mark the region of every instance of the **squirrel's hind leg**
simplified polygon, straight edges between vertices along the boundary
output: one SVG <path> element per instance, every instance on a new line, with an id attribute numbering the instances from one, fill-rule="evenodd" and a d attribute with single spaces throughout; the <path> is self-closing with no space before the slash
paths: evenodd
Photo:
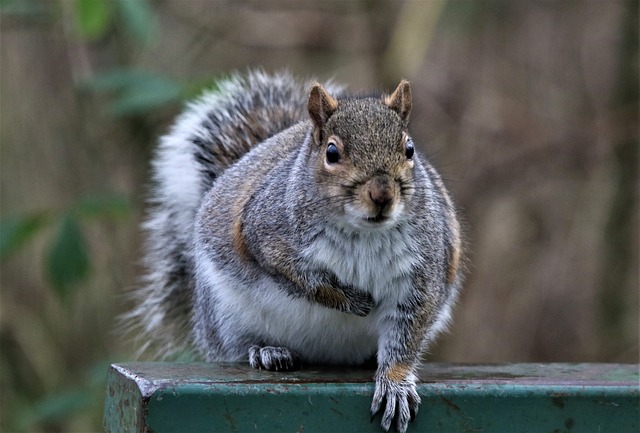
<path id="1" fill-rule="evenodd" d="M 262 347 L 255 345 L 249 348 L 249 363 L 252 368 L 269 370 L 274 371 L 291 371 L 300 368 L 300 357 L 295 353 L 284 347 L 278 347 L 268 346 Z"/>

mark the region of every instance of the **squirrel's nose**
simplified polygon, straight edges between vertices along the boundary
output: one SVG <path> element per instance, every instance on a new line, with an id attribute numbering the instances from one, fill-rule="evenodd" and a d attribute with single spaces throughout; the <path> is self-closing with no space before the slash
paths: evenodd
<path id="1" fill-rule="evenodd" d="M 393 198 L 390 188 L 373 188 L 369 191 L 369 195 L 371 199 L 381 210 L 390 204 Z"/>
<path id="2" fill-rule="evenodd" d="M 386 208 L 393 202 L 394 198 L 393 184 L 387 176 L 376 176 L 371 182 L 369 189 L 369 197 L 379 210 L 382 210 Z"/>

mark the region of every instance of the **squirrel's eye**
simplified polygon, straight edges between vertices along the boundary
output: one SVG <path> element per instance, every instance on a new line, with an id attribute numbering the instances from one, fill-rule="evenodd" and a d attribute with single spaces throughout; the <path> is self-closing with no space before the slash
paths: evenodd
<path id="1" fill-rule="evenodd" d="M 340 152 L 338 148 L 333 142 L 329 142 L 326 152 L 326 158 L 327 162 L 331 164 L 336 163 L 340 160 Z"/>
<path id="2" fill-rule="evenodd" d="M 414 154 L 414 146 L 409 142 L 407 142 L 405 146 L 405 153 L 406 157 L 408 160 L 412 159 L 412 158 Z"/>

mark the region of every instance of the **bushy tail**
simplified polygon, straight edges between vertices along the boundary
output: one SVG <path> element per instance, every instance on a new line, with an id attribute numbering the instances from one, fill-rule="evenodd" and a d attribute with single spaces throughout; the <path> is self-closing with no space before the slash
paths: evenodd
<path id="1" fill-rule="evenodd" d="M 236 74 L 218 83 L 217 89 L 206 93 L 188 106 L 167 135 L 162 137 L 152 163 L 153 184 L 151 191 L 148 216 L 143 226 L 147 234 L 145 261 L 147 272 L 143 287 L 134 292 L 136 307 L 124 318 L 141 342 L 140 353 L 153 349 L 154 357 L 165 358 L 184 351 L 191 346 L 190 328 L 192 297 L 194 287 L 193 266 L 193 242 L 194 220 L 202 197 L 221 173 L 257 144 L 300 121 L 308 118 L 307 101 L 310 82 L 297 81 L 287 73 L 269 75 L 260 71 L 251 71 L 245 75 Z"/>

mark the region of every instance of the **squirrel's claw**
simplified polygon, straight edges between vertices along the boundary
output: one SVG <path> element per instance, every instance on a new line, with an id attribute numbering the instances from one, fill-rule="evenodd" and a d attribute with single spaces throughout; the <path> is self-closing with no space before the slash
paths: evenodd
<path id="1" fill-rule="evenodd" d="M 372 418 L 384 408 L 381 423 L 382 428 L 387 432 L 390 428 L 395 418 L 396 420 L 396 428 L 398 432 L 405 433 L 408 427 L 409 422 L 413 421 L 418 411 L 418 407 L 421 400 L 416 389 L 415 382 L 411 380 L 396 383 L 386 378 L 378 378 L 376 382 L 376 387 L 371 407 Z"/>
<path id="2" fill-rule="evenodd" d="M 284 347 L 276 347 L 270 346 L 262 347 L 255 345 L 249 348 L 249 363 L 252 368 L 259 369 L 264 369 L 274 371 L 290 371 L 298 369 L 300 365 L 300 359 L 298 355 Z"/>

